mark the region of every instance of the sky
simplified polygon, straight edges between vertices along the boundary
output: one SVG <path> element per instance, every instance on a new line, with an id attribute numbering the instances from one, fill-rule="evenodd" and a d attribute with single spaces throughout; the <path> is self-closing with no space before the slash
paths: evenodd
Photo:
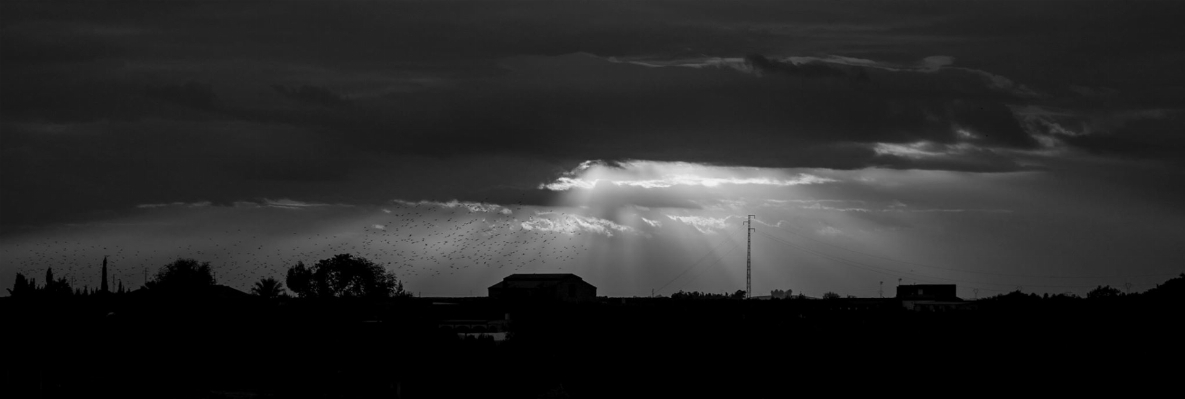
<path id="1" fill-rule="evenodd" d="M 47 266 L 77 286 L 96 287 L 104 255 L 116 280 L 133 289 L 158 268 L 179 257 L 211 262 L 219 283 L 245 290 L 262 277 L 282 278 L 286 268 L 348 252 L 383 264 L 420 296 L 478 296 L 510 273 L 576 273 L 608 296 L 668 295 L 678 291 L 731 292 L 745 288 L 746 247 L 752 248 L 753 296 L 780 289 L 817 297 L 827 292 L 864 297 L 893 296 L 897 284 L 957 284 L 960 297 L 979 298 L 1011 291 L 1082 294 L 1101 284 L 1141 292 L 1185 271 L 1185 66 L 1185 3 L 1172 1 L 784 2 L 716 1 L 487 1 L 114 2 L 0 2 L 0 287 L 10 287 L 17 272 L 41 279 Z"/>

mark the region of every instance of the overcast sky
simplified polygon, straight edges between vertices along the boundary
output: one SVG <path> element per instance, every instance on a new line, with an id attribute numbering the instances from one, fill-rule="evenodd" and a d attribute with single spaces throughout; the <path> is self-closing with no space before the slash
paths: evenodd
<path id="1" fill-rule="evenodd" d="M 1011 291 L 1080 294 L 1101 283 L 1143 291 L 1185 270 L 1185 23 L 1185 2 L 1028 1 L 928 2 L 559 1 L 521 2 L 490 0 L 473 2 L 0 2 L 0 287 L 10 287 L 17 271 L 42 279 L 46 266 L 82 285 L 96 286 L 103 255 L 127 287 L 138 287 L 148 272 L 180 256 L 213 263 L 219 282 L 244 290 L 261 277 L 281 277 L 288 266 L 350 252 L 384 264 L 422 295 L 479 295 L 509 273 L 572 272 L 598 287 L 598 295 L 627 296 L 690 290 L 728 293 L 745 287 L 745 215 L 753 214 L 753 295 L 784 288 L 816 297 L 827 291 L 866 297 L 892 296 L 897 283 L 956 283 L 963 298 Z"/>

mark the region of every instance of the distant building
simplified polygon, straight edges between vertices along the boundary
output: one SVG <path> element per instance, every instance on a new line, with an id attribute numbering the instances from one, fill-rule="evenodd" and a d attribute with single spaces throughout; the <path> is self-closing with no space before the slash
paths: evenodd
<path id="1" fill-rule="evenodd" d="M 918 284 L 916 285 L 901 285 L 897 286 L 897 293 L 896 295 L 898 299 L 919 300 L 958 300 L 956 293 L 956 285 L 952 284 Z"/>
<path id="2" fill-rule="evenodd" d="M 507 277 L 502 281 L 489 287 L 489 297 L 501 299 L 542 301 L 560 301 L 571 302 L 592 300 L 596 298 L 596 287 L 586 282 L 581 278 L 573 274 L 514 274 Z"/>
<path id="3" fill-rule="evenodd" d="M 969 303 L 957 297 L 955 284 L 918 284 L 916 285 L 898 285 L 896 297 L 906 309 L 916 311 L 944 311 L 965 309 L 969 307 Z"/>

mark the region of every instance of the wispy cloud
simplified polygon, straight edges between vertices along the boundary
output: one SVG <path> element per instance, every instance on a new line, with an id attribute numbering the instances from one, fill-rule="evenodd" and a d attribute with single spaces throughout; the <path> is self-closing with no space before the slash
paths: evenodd
<path id="1" fill-rule="evenodd" d="M 776 228 L 781 228 L 782 224 L 786 222 L 785 220 L 780 220 L 777 222 L 773 224 L 763 221 L 759 219 L 754 219 L 754 222 L 763 225 Z"/>
<path id="2" fill-rule="evenodd" d="M 820 203 L 816 203 L 809 205 L 800 207 L 803 209 L 818 210 L 825 210 L 845 212 L 870 212 L 871 210 L 867 208 L 853 207 L 837 207 L 827 206 Z"/>
<path id="3" fill-rule="evenodd" d="M 496 213 L 506 215 L 511 215 L 513 211 L 501 205 L 489 203 L 473 202 L 465 202 L 454 200 L 444 202 L 423 200 L 418 202 L 414 202 L 396 199 L 391 202 L 406 206 L 428 206 L 452 209 L 461 208 L 466 209 L 471 212 Z"/>
<path id="4" fill-rule="evenodd" d="M 563 177 L 559 177 L 555 182 L 538 185 L 540 189 L 546 189 L 554 191 L 565 191 L 574 188 L 593 189 L 599 180 L 597 179 L 586 180 L 579 178 Z"/>
<path id="5" fill-rule="evenodd" d="M 202 201 L 200 202 L 189 203 L 181 202 L 166 203 L 150 204 L 143 204 L 137 205 L 137 208 L 146 209 L 156 208 L 171 207 L 184 207 L 193 208 L 206 207 L 211 205 L 211 202 L 207 201 Z"/>
<path id="6" fill-rule="evenodd" d="M 715 187 L 726 184 L 732 184 L 739 185 L 743 184 L 760 185 L 785 186 L 834 182 L 836 180 L 807 174 L 800 174 L 799 176 L 789 179 L 778 179 L 762 177 L 743 178 L 733 177 L 720 178 L 716 177 L 706 177 L 691 175 L 680 175 L 664 177 L 659 179 L 613 181 L 613 184 L 620 186 L 628 186 L 648 188 L 665 188 L 679 185 L 692 186 Z"/>
<path id="7" fill-rule="evenodd" d="M 748 202 L 743 200 L 735 200 L 722 199 L 714 201 L 692 201 L 692 202 L 700 205 L 705 210 L 726 212 L 731 211 L 742 211 L 748 207 Z"/>
<path id="8" fill-rule="evenodd" d="M 231 207 L 240 208 L 273 208 L 295 210 L 323 207 L 349 207 L 354 205 L 344 204 L 335 204 L 306 202 L 284 198 L 276 200 L 271 199 L 267 199 L 252 201 L 235 201 L 230 204 Z M 215 206 L 211 201 L 201 201 L 190 203 L 182 202 L 143 204 L 135 206 L 141 209 L 148 209 L 172 207 L 179 208 L 199 208 Z"/>
<path id="9" fill-rule="evenodd" d="M 520 223 L 524 230 L 532 230 L 561 233 L 571 235 L 583 232 L 589 232 L 612 237 L 614 232 L 625 233 L 639 233 L 632 227 L 621 225 L 609 220 L 587 216 L 554 212 L 539 212 L 527 220 Z"/>
<path id="10" fill-rule="evenodd" d="M 817 210 L 844 212 L 886 212 L 909 213 L 950 213 L 971 212 L 994 213 L 1011 213 L 1013 210 L 1003 209 L 976 209 L 954 208 L 912 208 L 898 201 L 887 206 L 865 207 L 841 207 L 824 205 L 821 203 L 816 203 L 809 205 L 799 207 L 800 209 Z"/>
<path id="11" fill-rule="evenodd" d="M 835 237 L 845 235 L 843 231 L 839 229 L 832 226 L 824 226 L 816 230 L 817 234 L 828 237 Z"/>
<path id="12" fill-rule="evenodd" d="M 320 203 L 312 203 L 299 201 L 288 199 L 273 200 L 269 199 L 265 199 L 262 203 L 263 206 L 285 209 L 303 209 L 308 208 L 330 206 L 330 204 Z"/>
<path id="13" fill-rule="evenodd" d="M 688 216 L 666 215 L 669 219 L 681 222 L 692 226 L 702 233 L 707 234 L 714 234 L 716 229 L 723 229 L 727 227 L 727 220 L 732 217 L 716 218 L 701 216 Z"/>
<path id="14" fill-rule="evenodd" d="M 642 221 L 653 227 L 657 228 L 662 226 L 662 225 L 661 221 L 657 220 L 653 220 L 642 217 Z"/>
<path id="15" fill-rule="evenodd" d="M 888 155 L 916 159 L 935 157 L 954 156 L 966 153 L 980 148 L 968 143 L 942 144 L 926 141 L 920 141 L 906 144 L 884 143 L 877 143 L 873 146 L 873 150 L 879 155 Z M 972 135 L 974 134 L 966 131 L 965 135 Z"/>

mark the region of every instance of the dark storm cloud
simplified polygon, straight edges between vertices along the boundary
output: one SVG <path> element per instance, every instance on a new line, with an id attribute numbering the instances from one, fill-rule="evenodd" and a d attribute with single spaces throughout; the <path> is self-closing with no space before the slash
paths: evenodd
<path id="1" fill-rule="evenodd" d="M 1185 124 L 1180 111 L 1169 113 L 1152 112 L 1132 115 L 1118 126 L 1112 127 L 1106 131 L 1062 138 L 1069 144 L 1095 153 L 1142 159 L 1162 159 L 1182 162 L 1181 156 L 1185 153 L 1185 138 L 1181 138 L 1182 128 Z"/>
<path id="2" fill-rule="evenodd" d="M 0 37 L 0 48 L 4 49 L 3 62 L 8 65 L 35 65 L 44 66 L 56 64 L 86 62 L 121 56 L 125 53 L 117 46 L 99 39 L 80 34 L 65 33 L 51 28 L 27 29 L 11 29 L 5 29 L 4 35 Z"/>
<path id="3" fill-rule="evenodd" d="M 213 110 L 219 107 L 217 98 L 210 85 L 203 84 L 191 81 L 178 85 L 152 85 L 145 89 L 145 92 L 148 96 L 181 105 L 204 110 Z"/>
<path id="4" fill-rule="evenodd" d="M 240 200 L 276 196 L 272 190 L 293 191 L 292 187 L 308 187 L 295 192 L 301 192 L 344 179 L 349 170 L 360 161 L 335 150 L 335 145 L 299 129 L 237 122 L 212 122 L 203 124 L 158 120 L 147 120 L 133 123 L 115 122 L 84 124 L 4 124 L 2 170 L 0 174 L 5 190 L 1 205 L 5 210 L 5 223 L 8 227 L 61 216 L 77 217 L 94 210 L 120 210 L 137 204 L 154 203 L 212 201 L 225 204 Z"/>
<path id="5" fill-rule="evenodd" d="M 977 168 L 974 155 L 991 155 L 992 149 L 1035 149 L 1039 145 L 1014 118 L 1007 104 L 1016 97 L 992 88 L 977 74 L 965 72 L 898 72 L 869 69 L 864 72 L 873 83 L 811 75 L 778 74 L 758 77 L 726 67 L 650 67 L 612 62 L 586 53 L 555 57 L 520 57 L 503 61 L 509 74 L 491 81 L 478 96 L 464 92 L 453 93 L 447 115 L 467 115 L 464 119 L 440 121 L 434 124 L 439 133 L 414 137 L 417 146 L 461 153 L 488 151 L 520 152 L 571 159 L 645 159 L 778 167 L 823 167 L 849 169 L 864 167 L 906 165 L 926 169 L 928 162 L 884 159 L 893 155 L 874 152 L 876 143 L 910 143 L 925 141 L 947 144 L 966 142 L 983 150 L 966 152 L 967 158 L 957 170 L 1008 170 L 996 160 Z M 974 140 L 959 137 L 958 129 L 974 132 Z"/>
<path id="6" fill-rule="evenodd" d="M 588 159 L 639 159 L 773 167 L 933 169 L 984 172 L 1027 170 L 1036 166 L 1019 155 L 1057 147 L 1131 159 L 1180 160 L 1182 94 L 1182 42 L 1152 39 L 1181 37 L 1182 28 L 1165 16 L 1175 5 L 1085 6 L 1085 20 L 1055 16 L 1060 6 L 1028 6 L 1036 17 L 1010 13 L 989 4 L 970 6 L 901 2 L 863 4 L 692 2 L 488 2 L 298 2 L 277 8 L 263 3 L 3 3 L 0 7 L 0 115 L 4 120 L 1 208 L 6 225 L 36 222 L 60 214 L 124 208 L 138 204 L 290 198 L 327 203 L 382 202 L 393 198 L 554 204 L 556 195 L 534 188 Z M 1101 121 L 1095 116 L 1164 109 L 1166 115 Z M 1058 109 L 1025 117 L 1016 109 Z M 1121 15 L 1117 24 L 1104 24 L 1107 15 Z"/>
<path id="7" fill-rule="evenodd" d="M 324 106 L 340 106 L 349 104 L 349 100 L 338 94 L 326 88 L 309 85 L 303 85 L 299 87 L 287 87 L 280 85 L 273 85 L 273 88 L 278 92 L 288 98 L 305 103 Z"/>

